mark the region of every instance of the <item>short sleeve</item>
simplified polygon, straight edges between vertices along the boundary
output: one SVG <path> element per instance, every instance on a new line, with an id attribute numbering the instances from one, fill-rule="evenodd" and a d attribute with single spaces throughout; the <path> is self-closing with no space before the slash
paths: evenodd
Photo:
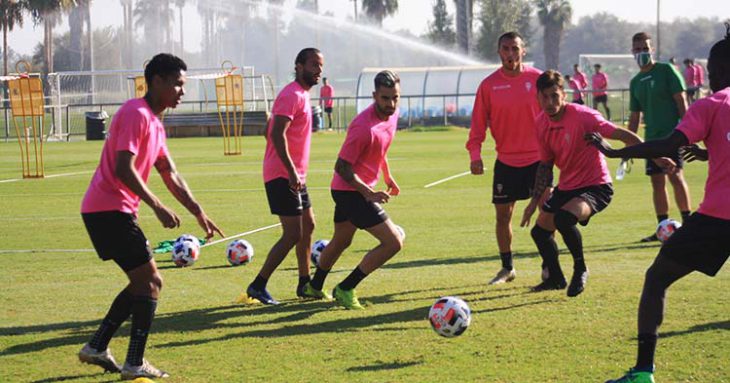
<path id="1" fill-rule="evenodd" d="M 711 105 L 708 99 L 700 100 L 692 104 L 676 129 L 682 132 L 687 138 L 690 143 L 695 143 L 704 140 L 709 133 L 710 122 L 707 116 L 711 115 Z"/>
<path id="2" fill-rule="evenodd" d="M 608 121 L 597 111 L 592 109 L 587 111 L 587 113 L 583 114 L 583 125 L 586 130 L 586 133 L 591 132 L 596 132 L 600 134 L 604 137 L 609 137 L 613 134 L 617 127 L 612 123 Z"/>
<path id="3" fill-rule="evenodd" d="M 668 76 L 669 86 L 672 95 L 682 92 L 686 90 L 686 85 L 682 75 L 681 75 L 673 65 L 667 65 L 669 72 Z"/>
<path id="4" fill-rule="evenodd" d="M 354 164 L 370 144 L 371 138 L 369 129 L 364 129 L 360 128 L 356 125 L 351 124 L 348 128 L 347 135 L 345 140 L 338 155 L 339 158 L 352 164 Z"/>
<path id="5" fill-rule="evenodd" d="M 141 141 L 149 123 L 148 119 L 139 109 L 126 109 L 120 111 L 118 117 L 120 119 L 117 124 L 117 129 L 114 133 L 116 135 L 115 144 L 115 151 L 128 151 L 136 155 L 138 154 Z"/>
<path id="6" fill-rule="evenodd" d="M 293 120 L 299 104 L 300 100 L 298 96 L 295 92 L 285 91 L 280 94 L 275 101 L 274 105 L 272 108 L 272 115 L 276 115 L 285 117 L 291 120 Z"/>

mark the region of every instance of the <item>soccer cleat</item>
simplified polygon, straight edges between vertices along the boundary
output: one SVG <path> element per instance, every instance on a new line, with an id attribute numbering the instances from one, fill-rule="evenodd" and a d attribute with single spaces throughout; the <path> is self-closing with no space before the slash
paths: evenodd
<path id="1" fill-rule="evenodd" d="M 646 371 L 637 371 L 632 368 L 622 377 L 614 380 L 608 380 L 604 383 L 655 383 L 654 377 L 652 372 Z"/>
<path id="2" fill-rule="evenodd" d="M 331 301 L 333 299 L 331 295 L 326 292 L 322 290 L 317 290 L 308 282 L 301 287 L 301 296 L 298 291 L 298 296 L 303 299 L 311 299 Z"/>
<path id="3" fill-rule="evenodd" d="M 568 287 L 567 292 L 567 296 L 571 297 L 575 297 L 580 294 L 584 291 L 585 285 L 587 283 L 588 275 L 589 274 L 587 270 L 581 271 L 575 271 L 571 279 L 570 285 Z"/>
<path id="4" fill-rule="evenodd" d="M 644 243 L 647 242 L 652 242 L 657 241 L 659 240 L 655 232 L 651 235 L 641 239 L 640 242 Z"/>
<path id="5" fill-rule="evenodd" d="M 168 378 L 170 375 L 166 372 L 159 369 L 150 364 L 145 358 L 141 366 L 132 366 L 127 363 L 125 363 L 121 371 L 121 376 L 122 380 L 132 380 L 138 378 Z"/>
<path id="6" fill-rule="evenodd" d="M 253 286 L 249 285 L 246 291 L 246 295 L 247 295 L 249 299 L 254 299 L 264 304 L 269 305 L 277 305 L 280 303 L 274 299 L 265 288 L 261 290 L 255 289 Z"/>
<path id="7" fill-rule="evenodd" d="M 364 308 L 359 302 L 354 289 L 348 290 L 342 290 L 338 284 L 333 290 L 332 295 L 337 303 L 343 306 L 347 309 L 352 310 L 363 310 Z"/>
<path id="8" fill-rule="evenodd" d="M 563 279 L 556 281 L 548 279 L 533 287 L 532 287 L 531 291 L 535 292 L 539 292 L 553 290 L 560 290 L 564 289 L 567 285 L 566 281 Z"/>
<path id="9" fill-rule="evenodd" d="M 513 269 L 510 270 L 503 267 L 497 274 L 489 283 L 489 285 L 501 284 L 504 283 L 513 281 L 516 277 L 516 271 Z"/>
<path id="10" fill-rule="evenodd" d="M 96 365 L 102 367 L 107 372 L 121 372 L 121 366 L 116 362 L 109 349 L 100 352 L 93 348 L 89 344 L 85 344 L 78 354 L 79 360 L 83 363 Z"/>

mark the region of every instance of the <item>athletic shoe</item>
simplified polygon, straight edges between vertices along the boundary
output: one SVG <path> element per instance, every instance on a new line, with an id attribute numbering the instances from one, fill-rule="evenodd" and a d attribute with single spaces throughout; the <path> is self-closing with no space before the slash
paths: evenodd
<path id="1" fill-rule="evenodd" d="M 567 296 L 571 297 L 575 297 L 580 294 L 584 291 L 585 285 L 587 283 L 588 273 L 588 269 L 583 271 L 574 271 L 570 284 L 567 290 Z"/>
<path id="2" fill-rule="evenodd" d="M 501 284 L 503 283 L 510 282 L 514 280 L 516 276 L 516 272 L 514 269 L 510 269 L 502 268 L 497 274 L 489 283 L 489 285 Z"/>
<path id="3" fill-rule="evenodd" d="M 651 234 L 651 235 L 641 239 L 640 242 L 644 243 L 647 242 L 652 242 L 657 241 L 659 240 L 656 234 L 656 233 Z"/>
<path id="4" fill-rule="evenodd" d="M 655 383 L 652 372 L 644 371 L 637 371 L 632 368 L 622 377 L 614 380 L 609 380 L 604 383 Z"/>
<path id="5" fill-rule="evenodd" d="M 313 287 L 312 287 L 310 281 L 302 286 L 301 295 L 298 294 L 300 298 L 307 299 L 311 299 L 331 301 L 333 299 L 331 295 L 326 292 L 322 290 L 317 290 Z"/>
<path id="6" fill-rule="evenodd" d="M 132 366 L 125 362 L 124 366 L 121 371 L 121 376 L 122 380 L 131 380 L 142 377 L 147 378 L 168 378 L 170 375 L 166 372 L 159 369 L 150 364 L 146 359 L 143 359 L 143 364 L 139 366 Z"/>
<path id="7" fill-rule="evenodd" d="M 352 310 L 363 310 L 364 308 L 359 302 L 354 289 L 348 290 L 342 290 L 338 284 L 333 290 L 332 295 L 337 303 L 343 306 L 347 309 Z"/>
<path id="8" fill-rule="evenodd" d="M 84 363 L 96 365 L 102 367 L 107 372 L 121 372 L 121 366 L 116 362 L 109 349 L 100 352 L 93 348 L 89 344 L 85 344 L 79 352 L 78 357 L 81 362 Z"/>
<path id="9" fill-rule="evenodd" d="M 277 305 L 280 303 L 275 300 L 265 288 L 261 290 L 256 289 L 251 285 L 249 285 L 246 291 L 247 297 L 257 300 L 262 303 L 268 305 Z"/>
<path id="10" fill-rule="evenodd" d="M 539 292 L 553 290 L 560 290 L 564 289 L 567 285 L 566 281 L 563 279 L 556 281 L 548 279 L 530 289 L 534 292 Z"/>

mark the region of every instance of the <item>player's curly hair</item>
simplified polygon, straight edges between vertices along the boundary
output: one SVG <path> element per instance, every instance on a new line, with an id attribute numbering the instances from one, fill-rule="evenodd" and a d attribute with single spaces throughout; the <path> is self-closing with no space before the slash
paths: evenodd
<path id="1" fill-rule="evenodd" d="M 155 75 L 159 75 L 161 77 L 166 77 L 170 75 L 177 75 L 181 71 L 187 71 L 187 66 L 185 62 L 177 56 L 167 53 L 161 53 L 156 55 L 149 61 L 145 67 L 144 74 L 147 85 L 151 85 Z"/>

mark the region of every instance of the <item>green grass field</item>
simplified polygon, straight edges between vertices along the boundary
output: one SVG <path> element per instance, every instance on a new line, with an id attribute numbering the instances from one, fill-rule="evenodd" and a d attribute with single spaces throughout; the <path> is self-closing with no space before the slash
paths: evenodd
<path id="1" fill-rule="evenodd" d="M 597 382 L 618 376 L 634 363 L 637 304 L 645 270 L 654 258 L 659 246 L 636 243 L 655 226 L 649 183 L 640 160 L 624 181 L 616 182 L 614 202 L 582 230 L 591 276 L 585 292 L 577 298 L 567 298 L 564 292 L 530 293 L 528 288 L 540 281 L 540 261 L 527 229 L 515 228 L 513 243 L 518 277 L 513 283 L 489 288 L 486 284 L 500 266 L 494 231 L 494 212 L 490 202 L 491 164 L 486 177 L 465 176 L 427 189 L 423 185 L 469 170 L 465 147 L 466 129 L 431 132 L 399 132 L 389 152 L 391 168 L 403 191 L 386 206 L 389 215 L 408 232 L 403 251 L 357 287 L 367 310 L 353 313 L 322 302 L 302 302 L 295 300 L 296 264 L 292 253 L 273 276 L 268 288 L 283 304 L 277 307 L 235 305 L 232 301 L 254 277 L 280 230 L 267 230 L 246 237 L 257 250 L 252 264 L 237 268 L 226 266 L 224 243 L 204 249 L 201 259 L 192 268 L 176 269 L 165 254 L 156 257 L 165 281 L 146 356 L 156 365 L 171 372 L 170 382 Z M 61 177 L 0 183 L 0 283 L 0 382 L 115 382 L 119 377 L 79 363 L 75 354 L 91 335 L 126 279 L 114 263 L 98 261 L 79 217 L 79 205 L 99 156 L 101 142 L 48 143 L 45 173 Z M 730 323 L 727 302 L 730 278 L 726 271 L 713 278 L 694 273 L 671 287 L 657 355 L 657 382 L 730 382 Z M 169 146 L 179 168 L 210 216 L 229 236 L 278 222 L 269 214 L 261 176 L 263 137 L 245 137 L 243 156 L 224 157 L 220 138 L 169 140 Z M 321 133 L 314 135 L 308 184 L 318 222 L 314 239 L 331 238 L 333 205 L 328 187 L 343 134 Z M 460 338 L 444 339 L 433 333 L 426 318 L 430 304 L 445 294 L 463 297 L 473 310 L 472 325 Z M 184 218 L 180 230 L 164 230 L 147 207 L 140 209 L 140 224 L 153 244 L 186 233 L 201 234 L 193 218 L 166 192 L 157 174 L 151 175 L 151 188 Z M 330 289 L 348 274 L 375 241 L 362 231 L 328 277 L 325 287 Z M 0 181 L 20 177 L 17 142 L 0 143 Z M 701 198 L 707 165 L 690 163 L 686 172 L 695 208 Z M 119 361 L 125 358 L 129 326 L 127 322 L 110 345 Z M 564 269 L 569 273 L 571 261 L 560 239 Z M 486 162 L 493 163 L 490 139 Z M 518 221 L 525 202 L 516 207 Z"/>

